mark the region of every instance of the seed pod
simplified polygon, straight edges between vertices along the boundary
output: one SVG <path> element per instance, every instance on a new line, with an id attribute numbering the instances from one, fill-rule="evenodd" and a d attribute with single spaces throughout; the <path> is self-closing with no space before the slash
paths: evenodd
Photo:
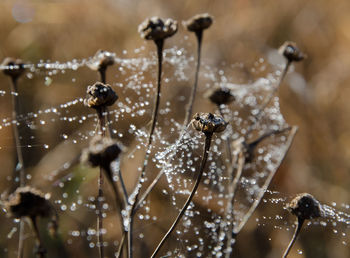
<path id="1" fill-rule="evenodd" d="M 193 117 L 192 124 L 193 128 L 206 134 L 218 133 L 223 131 L 225 130 L 228 123 L 220 116 L 214 115 L 210 113 L 196 113 Z"/>
<path id="2" fill-rule="evenodd" d="M 83 151 L 81 158 L 82 163 L 90 164 L 93 167 L 100 166 L 104 168 L 105 170 L 109 171 L 110 163 L 117 159 L 120 154 L 122 150 L 119 144 L 115 141 L 109 138 L 103 137 L 100 135 L 96 135 L 91 141 L 89 147 Z"/>
<path id="3" fill-rule="evenodd" d="M 107 51 L 102 50 L 98 50 L 92 59 L 87 62 L 87 66 L 91 69 L 95 71 L 97 71 L 106 70 L 108 66 L 109 66 L 113 65 L 115 61 L 115 55 Z"/>
<path id="4" fill-rule="evenodd" d="M 89 107 L 97 109 L 99 108 L 113 105 L 118 98 L 117 94 L 113 90 L 110 85 L 101 83 L 102 82 L 96 82 L 93 86 L 88 86 L 87 90 L 87 94 L 88 94 L 85 100 L 84 99 L 84 104 Z"/>
<path id="5" fill-rule="evenodd" d="M 205 97 L 209 98 L 210 101 L 217 105 L 228 104 L 234 101 L 235 99 L 234 95 L 231 92 L 228 88 L 222 87 L 217 87 L 217 88 L 209 90 L 206 94 Z"/>
<path id="6" fill-rule="evenodd" d="M 289 62 L 293 62 L 293 61 L 297 62 L 303 60 L 305 57 L 304 52 L 303 54 L 297 46 L 295 42 L 287 41 L 278 49 L 279 53 L 285 57 Z"/>
<path id="7" fill-rule="evenodd" d="M 9 76 L 14 80 L 18 78 L 22 75 L 25 70 L 23 61 L 20 59 L 16 59 L 8 57 L 4 59 L 1 65 L 3 66 L 7 66 L 7 68 L 3 70 L 4 74 Z"/>
<path id="8" fill-rule="evenodd" d="M 38 216 L 43 217 L 48 217 L 56 213 L 55 212 L 52 206 L 48 200 L 50 196 L 48 194 L 44 194 L 40 191 L 36 189 L 27 186 L 25 187 L 21 187 L 17 188 L 15 192 L 10 195 L 7 200 L 3 201 L 3 205 L 8 212 L 8 216 L 14 218 L 29 217 L 33 218 Z"/>
<path id="9" fill-rule="evenodd" d="M 177 22 L 171 19 L 168 19 L 164 21 L 161 19 L 157 17 L 147 18 L 143 23 L 142 22 L 139 26 L 138 30 L 141 35 L 141 37 L 147 40 L 152 40 L 156 41 L 163 40 L 174 35 L 177 31 L 178 27 Z"/>
<path id="10" fill-rule="evenodd" d="M 322 207 L 318 201 L 310 194 L 306 193 L 301 193 L 303 194 L 298 194 L 287 206 L 286 208 L 293 214 L 298 217 L 298 218 L 303 220 L 316 218 L 325 216 L 323 215 L 324 213 Z"/>
<path id="11" fill-rule="evenodd" d="M 200 14 L 196 15 L 188 20 L 183 22 L 184 27 L 186 27 L 186 29 L 192 32 L 198 32 L 206 29 L 210 27 L 213 22 L 213 17 L 208 14 L 209 13 L 203 13 L 205 14 Z"/>

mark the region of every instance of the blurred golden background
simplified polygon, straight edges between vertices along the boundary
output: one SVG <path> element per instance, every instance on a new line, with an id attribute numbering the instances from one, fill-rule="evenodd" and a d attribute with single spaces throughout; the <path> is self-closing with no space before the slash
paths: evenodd
<path id="1" fill-rule="evenodd" d="M 153 16 L 168 17 L 181 21 L 189 18 L 198 13 L 208 12 L 216 18 L 213 26 L 205 32 L 202 52 L 204 61 L 209 60 L 213 64 L 243 64 L 248 71 L 259 58 L 267 59 L 271 50 L 277 48 L 286 40 L 294 40 L 307 55 L 307 60 L 294 65 L 294 70 L 288 74 L 279 92 L 282 113 L 289 124 L 298 126 L 299 130 L 288 155 L 268 189 L 277 191 L 288 197 L 300 192 L 309 192 L 323 203 L 330 204 L 335 202 L 338 209 L 348 211 L 342 204 L 350 204 L 350 176 L 350 121 L 347 117 L 350 113 L 349 91 L 350 75 L 350 2 L 345 0 L 334 1 L 318 0 L 304 1 L 208 0 L 176 1 L 80 0 L 61 1 L 39 0 L 22 0 L 18 1 L 2 0 L 0 4 L 0 59 L 10 56 L 35 64 L 46 60 L 64 62 L 91 57 L 98 49 L 108 50 L 126 58 L 137 56 L 133 51 L 143 46 L 154 53 L 154 45 L 143 42 L 137 31 L 137 27 L 145 18 Z M 34 75 L 34 79 L 21 82 L 21 114 L 52 106 L 56 106 L 84 95 L 86 85 L 90 85 L 99 77 L 86 68 L 79 68 L 77 72 L 68 70 L 63 74 L 53 76 L 52 87 L 45 87 L 45 75 Z M 286 215 L 284 210 L 271 204 L 263 204 L 257 211 L 237 240 L 235 251 L 236 257 L 280 257 L 291 236 L 291 231 L 276 229 L 274 223 L 282 223 L 267 220 L 258 226 L 254 219 L 273 214 L 283 213 L 290 227 L 295 219 Z M 301 235 L 289 257 L 350 257 L 349 243 L 343 244 L 340 236 L 332 231 L 332 227 L 310 226 Z M 10 189 L 8 176 L 12 174 L 14 149 L 11 127 L 5 127 L 0 130 L 0 159 L 2 170 L 0 177 L 0 192 Z M 23 147 L 26 165 L 30 170 L 43 169 L 53 170 L 55 166 L 63 163 L 67 157 L 73 157 L 81 147 L 73 144 L 65 147 L 62 156 L 56 157 L 49 168 L 39 166 L 45 151 Z M 59 122 L 44 128 L 45 133 L 34 136 L 40 141 L 55 147 L 63 140 L 56 132 L 74 132 L 74 128 L 63 128 Z M 1 257 L 15 257 L 16 233 L 11 240 L 7 236 L 12 227 L 4 224 L 0 240 Z M 50 242 L 51 247 L 57 250 L 48 257 L 61 257 L 63 251 L 70 257 L 94 257 L 83 244 L 79 247 L 68 245 L 64 251 L 56 243 Z M 11 117 L 10 94 L 1 95 L 0 119 Z M 180 25 L 178 35 L 166 41 L 165 48 L 183 43 L 185 35 L 189 36 L 188 42 L 194 41 Z M 40 182 L 39 174 L 32 173 L 32 183 L 45 191 L 51 191 L 47 181 Z M 0 79 L 0 90 L 8 91 L 8 78 L 2 75 Z M 30 144 L 29 138 L 33 133 L 23 128 L 23 145 Z M 67 219 L 61 230 L 67 232 L 74 222 Z M 253 79 L 248 73 L 235 81 L 248 81 Z M 10 222 L 2 212 L 0 225 Z M 28 257 L 32 257 L 31 246 L 27 244 Z M 159 238 L 163 229 L 157 229 L 156 238 Z M 196 110 L 206 104 L 197 103 Z M 340 230 L 346 233 L 346 228 L 340 225 Z M 189 46 L 188 51 L 194 50 L 194 44 Z M 112 81 L 115 71 L 109 74 Z M 89 187 L 95 187 L 94 181 Z M 69 83 L 74 77 L 74 84 Z"/>

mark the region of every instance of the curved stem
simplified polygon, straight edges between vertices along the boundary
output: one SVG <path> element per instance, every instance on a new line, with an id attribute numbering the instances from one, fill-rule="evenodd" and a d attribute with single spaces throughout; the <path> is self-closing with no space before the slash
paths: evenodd
<path id="1" fill-rule="evenodd" d="M 254 128 L 261 118 L 262 113 L 271 101 L 276 92 L 280 87 L 286 75 L 291 64 L 290 60 L 289 62 L 288 60 L 285 67 L 283 70 L 282 74 L 279 79 L 278 85 L 275 87 L 262 104 L 259 109 L 257 114 L 254 117 L 254 119 L 253 124 L 250 125 L 247 131 L 246 138 L 248 138 L 248 137 Z"/>
<path id="2" fill-rule="evenodd" d="M 194 195 L 199 185 L 205 166 L 207 160 L 211 142 L 212 134 L 206 134 L 205 144 L 201 163 L 199 172 L 195 183 L 192 189 L 191 193 L 187 199 L 180 212 L 173 223 L 168 231 L 164 236 L 156 248 L 151 257 L 155 257 L 167 239 L 173 231 L 183 216 L 188 207 L 191 202 Z"/>
<path id="3" fill-rule="evenodd" d="M 260 202 L 268 187 L 277 170 L 284 159 L 288 151 L 289 150 L 295 135 L 297 131 L 297 127 L 293 126 L 290 130 L 287 141 L 285 145 L 286 146 L 284 152 L 283 150 L 284 155 L 276 165 L 276 169 L 268 175 L 260 191 L 257 195 L 253 203 L 247 213 L 243 217 L 241 222 L 234 231 L 235 234 L 238 234 L 243 227 L 247 222 Z"/>
<path id="4" fill-rule="evenodd" d="M 183 127 L 187 126 L 190 121 L 192 115 L 192 111 L 196 93 L 197 89 L 199 72 L 200 64 L 201 51 L 202 39 L 203 31 L 198 31 L 197 33 L 196 31 L 197 45 L 198 45 L 197 50 L 197 63 L 195 75 L 195 80 L 188 106 L 186 112 L 186 114 Z"/>
<path id="5" fill-rule="evenodd" d="M 294 234 L 291 240 L 282 257 L 285 258 L 287 257 L 298 236 L 302 227 L 304 220 L 299 217 L 298 216 L 297 224 Z"/>
<path id="6" fill-rule="evenodd" d="M 159 40 L 155 42 L 157 48 L 158 64 L 157 92 L 152 117 L 151 127 L 147 144 L 145 157 L 143 165 L 134 193 L 134 199 L 132 202 L 132 206 L 129 213 L 129 228 L 127 234 L 128 234 L 127 238 L 128 244 L 128 258 L 132 258 L 132 232 L 134 211 L 137 203 L 140 190 L 144 181 L 146 169 L 151 151 L 152 144 L 154 131 L 157 120 L 160 100 L 161 86 L 162 63 L 163 55 L 163 50 L 164 40 Z"/>

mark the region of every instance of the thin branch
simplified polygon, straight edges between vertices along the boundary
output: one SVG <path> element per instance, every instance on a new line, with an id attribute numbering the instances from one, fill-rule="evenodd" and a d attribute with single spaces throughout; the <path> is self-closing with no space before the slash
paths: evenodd
<path id="1" fill-rule="evenodd" d="M 291 62 L 289 61 L 287 61 L 286 65 L 283 70 L 282 74 L 279 79 L 278 85 L 275 87 L 273 89 L 265 100 L 259 108 L 258 112 L 254 117 L 254 121 L 252 125 L 250 125 L 247 131 L 246 137 L 248 137 L 254 128 L 255 125 L 260 121 L 262 113 L 266 108 L 271 101 L 277 91 L 280 87 L 286 75 L 291 64 Z"/>
<path id="2" fill-rule="evenodd" d="M 211 142 L 212 134 L 213 133 L 209 134 L 206 134 L 205 144 L 201 163 L 199 172 L 195 183 L 190 194 L 180 212 L 173 223 L 168 231 L 164 236 L 156 248 L 151 257 L 152 258 L 154 258 L 157 254 L 167 239 L 173 231 L 183 216 L 188 207 L 191 202 L 194 195 L 199 185 L 205 166 L 207 160 Z"/>
<path id="3" fill-rule="evenodd" d="M 283 161 L 287 153 L 291 146 L 293 140 L 298 128 L 297 126 L 293 126 L 290 131 L 288 139 L 285 145 L 285 151 L 283 156 L 279 162 L 276 166 L 276 169 L 269 174 L 265 181 L 265 182 L 249 210 L 248 211 L 243 218 L 241 222 L 235 230 L 234 228 L 234 233 L 237 235 L 247 222 L 260 202 L 261 199 L 265 193 L 272 179 L 277 171 L 277 170 Z"/>
<path id="4" fill-rule="evenodd" d="M 298 236 L 302 227 L 304 221 L 305 220 L 299 217 L 298 218 L 297 223 L 295 231 L 291 240 L 282 257 L 282 258 L 286 258 L 288 255 Z"/>

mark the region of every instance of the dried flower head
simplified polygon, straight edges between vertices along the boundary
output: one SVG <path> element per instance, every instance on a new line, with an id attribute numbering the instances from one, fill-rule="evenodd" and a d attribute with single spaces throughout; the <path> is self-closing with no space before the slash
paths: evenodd
<path id="1" fill-rule="evenodd" d="M 16 79 L 22 75 L 25 70 L 23 61 L 20 59 L 16 59 L 8 57 L 4 59 L 1 65 L 8 67 L 3 70 L 4 74 L 9 76 L 13 78 L 11 79 Z"/>
<path id="2" fill-rule="evenodd" d="M 210 27 L 213 22 L 213 17 L 207 13 L 203 13 L 205 14 L 200 14 L 196 15 L 188 20 L 183 22 L 183 24 L 189 31 L 196 32 L 204 30 Z"/>
<path id="3" fill-rule="evenodd" d="M 93 70 L 98 71 L 104 70 L 108 68 L 106 67 L 113 65 L 115 61 L 115 56 L 113 53 L 106 51 L 102 50 L 98 50 L 94 56 L 87 64 L 88 67 Z"/>
<path id="4" fill-rule="evenodd" d="M 117 94 L 113 90 L 110 85 L 101 83 L 102 82 L 96 82 L 93 86 L 88 86 L 87 90 L 87 94 L 88 94 L 85 100 L 84 99 L 84 104 L 89 107 L 97 109 L 103 106 L 109 106 L 113 105 L 118 98 Z"/>
<path id="5" fill-rule="evenodd" d="M 217 87 L 217 88 L 209 90 L 206 94 L 206 97 L 209 98 L 210 101 L 217 105 L 228 104 L 235 100 L 235 98 L 234 96 L 228 88 L 222 87 Z"/>
<path id="6" fill-rule="evenodd" d="M 164 21 L 161 19 L 157 17 L 147 18 L 143 23 L 142 22 L 139 26 L 138 30 L 141 35 L 141 37 L 147 40 L 152 40 L 156 41 L 163 40 L 169 37 L 170 37 L 176 33 L 178 28 L 177 23 L 177 22 L 171 19 L 168 19 Z"/>
<path id="7" fill-rule="evenodd" d="M 81 161 L 90 165 L 93 167 L 100 166 L 107 170 L 109 170 L 110 163 L 117 159 L 120 154 L 122 150 L 119 144 L 115 141 L 110 138 L 103 137 L 100 135 L 96 135 L 92 139 L 88 148 L 84 150 L 81 157 Z"/>
<path id="8" fill-rule="evenodd" d="M 214 115 L 210 113 L 196 113 L 193 117 L 192 124 L 193 128 L 206 134 L 218 133 L 223 131 L 225 130 L 228 123 L 220 116 Z"/>
<path id="9" fill-rule="evenodd" d="M 42 217 L 47 217 L 51 216 L 56 213 L 53 208 L 48 199 L 49 199 L 50 195 L 44 194 L 40 191 L 31 187 L 25 186 L 27 187 L 20 187 L 16 189 L 16 191 L 9 196 L 8 199 L 3 201 L 4 208 L 8 211 L 8 216 L 15 218 L 28 217 L 34 218 L 39 216 Z"/>
<path id="10" fill-rule="evenodd" d="M 302 52 L 300 50 L 297 46 L 295 42 L 287 41 L 278 49 L 279 53 L 285 57 L 289 62 L 293 62 L 293 61 L 297 62 L 302 60 L 305 58 L 305 54 Z"/>
<path id="11" fill-rule="evenodd" d="M 298 194 L 286 207 L 289 211 L 300 219 L 304 220 L 309 219 L 317 218 L 323 216 L 323 211 L 320 203 L 310 194 L 306 193 L 301 193 L 303 194 Z"/>

